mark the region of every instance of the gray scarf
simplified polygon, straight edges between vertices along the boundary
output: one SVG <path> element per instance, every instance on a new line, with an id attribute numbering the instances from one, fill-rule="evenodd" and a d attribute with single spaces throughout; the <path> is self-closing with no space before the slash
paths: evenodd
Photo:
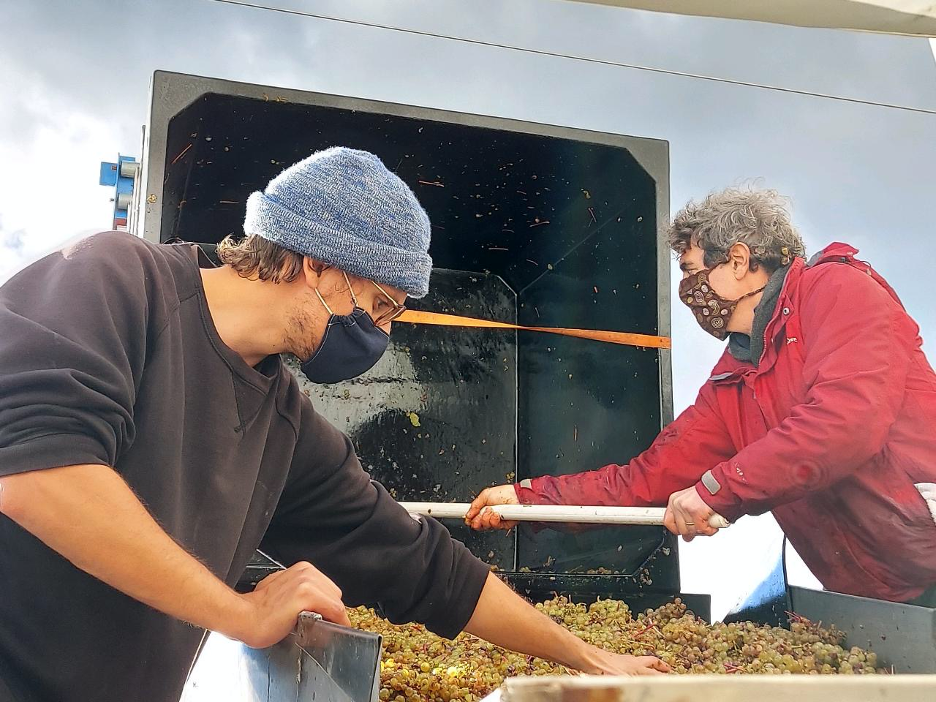
<path id="1" fill-rule="evenodd" d="M 774 313 L 787 274 L 791 266 L 787 265 L 776 270 L 771 276 L 764 290 L 761 300 L 755 309 L 751 336 L 737 332 L 732 332 L 729 337 L 728 348 L 730 354 L 737 360 L 751 363 L 757 368 L 763 354 L 766 328 Z"/>

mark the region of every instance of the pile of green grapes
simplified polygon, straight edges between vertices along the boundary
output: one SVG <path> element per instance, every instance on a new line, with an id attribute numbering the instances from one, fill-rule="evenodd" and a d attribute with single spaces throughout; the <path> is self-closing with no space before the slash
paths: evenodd
<path id="1" fill-rule="evenodd" d="M 626 604 L 615 600 L 601 600 L 587 607 L 560 597 L 535 605 L 540 610 L 584 640 L 611 651 L 636 655 L 657 655 L 679 673 L 742 674 L 878 674 L 876 654 L 856 648 L 842 649 L 840 632 L 797 618 L 788 629 L 746 623 L 709 625 L 693 615 L 679 599 L 661 607 L 634 616 Z M 465 633 L 450 641 L 434 635 L 420 625 L 391 625 L 369 609 L 359 608 L 349 612 L 354 625 L 383 635 L 380 700 L 395 702 L 475 702 L 498 687 L 506 677 L 522 675 L 550 675 L 570 672 L 560 666 L 540 659 L 508 651 Z"/>

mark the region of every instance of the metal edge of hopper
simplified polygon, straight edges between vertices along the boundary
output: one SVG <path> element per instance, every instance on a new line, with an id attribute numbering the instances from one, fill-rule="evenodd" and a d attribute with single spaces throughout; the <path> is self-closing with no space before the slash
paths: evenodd
<path id="1" fill-rule="evenodd" d="M 382 638 L 378 635 L 326 622 L 315 614 L 306 611 L 299 618 L 291 634 L 278 643 L 262 649 L 255 649 L 217 634 L 211 634 L 216 646 L 205 646 L 213 651 L 206 668 L 199 670 L 199 664 L 194 665 L 182 695 L 183 702 L 214 702 L 222 699 L 231 702 L 283 702 L 287 700 L 325 702 L 376 702 L 379 690 L 379 666 Z"/>
<path id="2" fill-rule="evenodd" d="M 377 698 L 380 679 L 380 661 L 382 649 L 382 638 L 379 634 L 338 625 L 324 620 L 320 615 L 304 611 L 300 616 L 296 629 L 292 635 L 295 643 L 335 685 L 342 690 L 350 702 L 369 702 Z"/>
<path id="3" fill-rule="evenodd" d="M 801 587 L 791 586 L 789 592 L 793 612 L 810 620 L 820 622 L 824 627 L 833 626 L 845 634 L 846 645 L 860 647 L 878 654 L 880 664 L 894 669 L 897 673 L 936 673 L 936 609 Z"/>
<path id="4" fill-rule="evenodd" d="M 773 702 L 826 702 L 830 700 L 846 700 L 850 702 L 930 702 L 933 698 L 933 676 L 773 676 L 769 675 L 747 676 L 713 676 L 671 676 L 626 678 L 601 676 L 518 677 L 507 679 L 497 693 L 485 698 L 484 702 L 626 702 L 634 699 L 643 702 L 722 702 L 726 700 L 769 700 Z"/>

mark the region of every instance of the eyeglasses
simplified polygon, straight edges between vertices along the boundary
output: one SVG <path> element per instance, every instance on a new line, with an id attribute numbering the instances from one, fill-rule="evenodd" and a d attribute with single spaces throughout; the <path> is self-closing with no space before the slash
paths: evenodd
<path id="1" fill-rule="evenodd" d="M 387 291 L 374 281 L 370 281 L 384 297 L 390 306 L 390 309 L 375 316 L 371 315 L 375 325 L 379 327 L 390 323 L 400 317 L 407 310 L 406 306 L 398 303 Z M 342 272 L 346 281 L 354 306 L 359 307 L 358 301 L 350 281 L 346 273 Z M 332 310 L 326 302 L 317 288 L 315 292 L 326 309 L 331 314 L 333 314 Z"/>
<path id="2" fill-rule="evenodd" d="M 392 308 L 382 313 L 375 318 L 374 322 L 376 326 L 383 326 L 392 322 L 401 316 L 407 309 L 405 305 L 399 303 L 376 282 L 372 281 L 372 283 L 390 304 Z"/>

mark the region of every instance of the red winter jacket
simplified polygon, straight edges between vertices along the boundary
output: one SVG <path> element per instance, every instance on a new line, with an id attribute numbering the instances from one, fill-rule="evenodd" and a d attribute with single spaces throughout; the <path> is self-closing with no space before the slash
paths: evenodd
<path id="1" fill-rule="evenodd" d="M 810 266 L 798 258 L 788 272 L 773 316 L 766 329 L 764 351 L 757 369 L 725 352 L 693 404 L 660 434 L 650 448 L 629 463 L 561 477 L 541 477 L 515 485 L 521 503 L 665 506 L 670 494 L 693 485 L 712 509 L 729 519 L 770 510 L 812 572 L 829 590 L 896 601 L 911 600 L 936 581 L 936 524 L 915 483 L 936 483 L 936 375 L 924 356 L 918 328 L 887 283 L 865 263 L 855 260 L 855 248 L 837 243 L 826 248 Z"/>

